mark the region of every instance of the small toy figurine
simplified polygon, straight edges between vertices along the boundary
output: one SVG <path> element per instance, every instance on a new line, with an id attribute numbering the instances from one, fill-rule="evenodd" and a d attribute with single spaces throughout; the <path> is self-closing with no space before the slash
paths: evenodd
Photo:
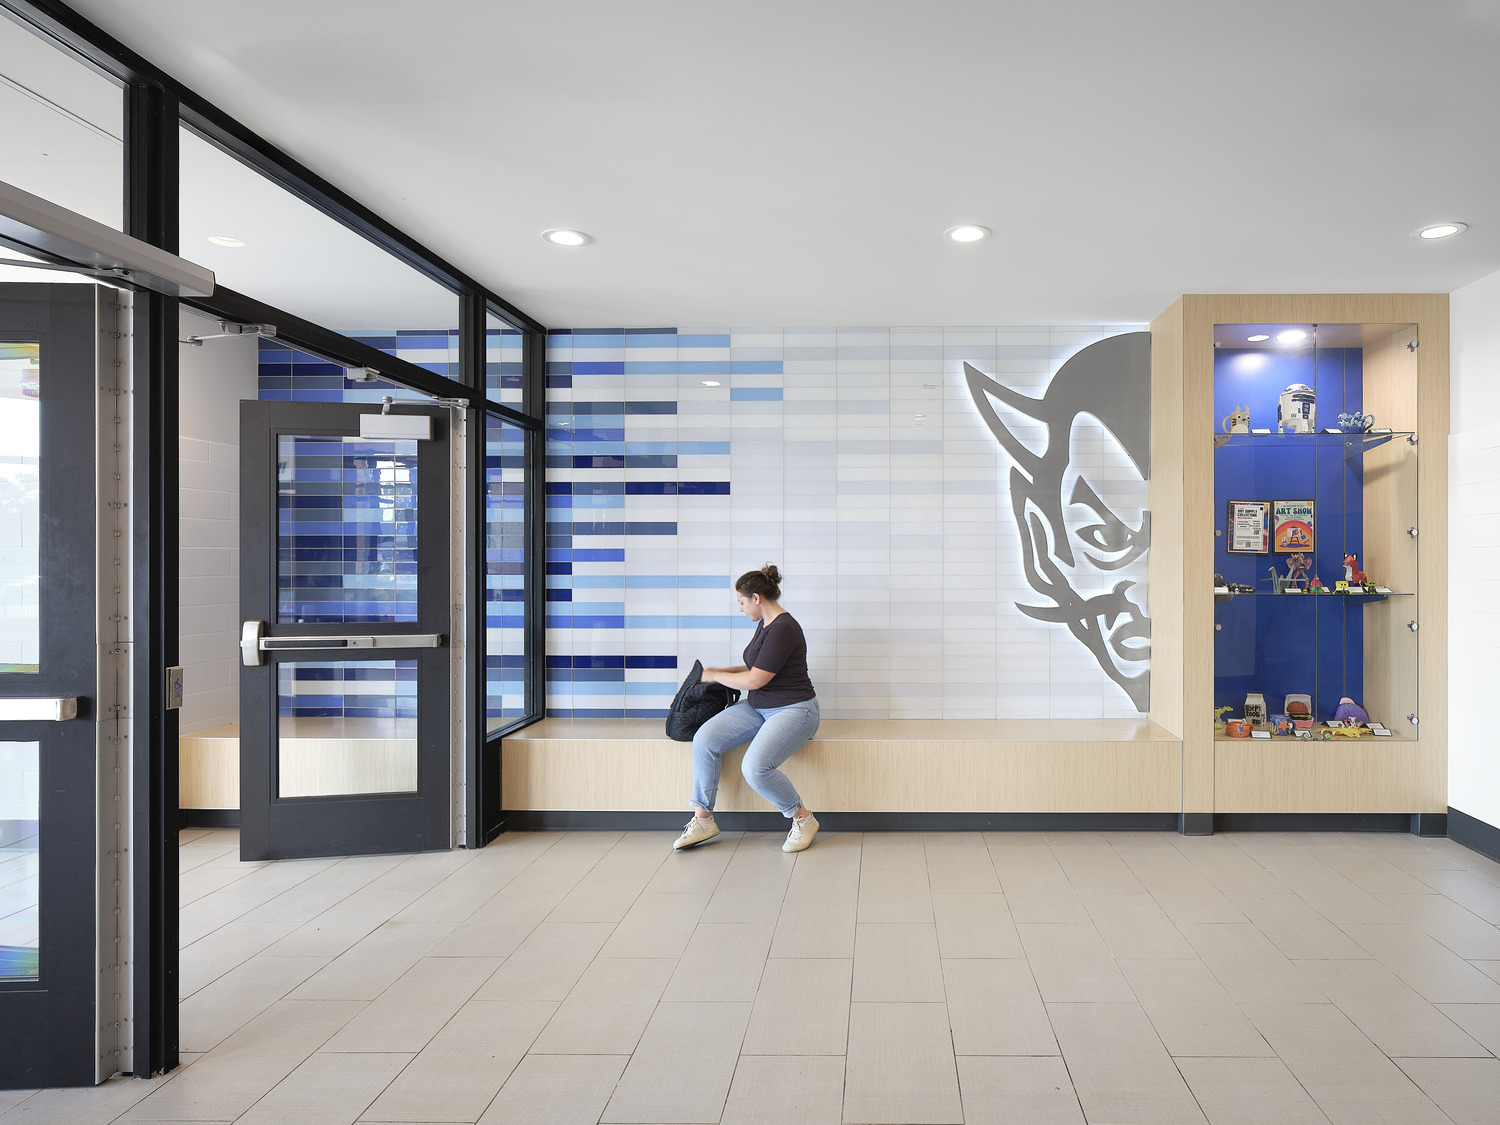
<path id="1" fill-rule="evenodd" d="M 1310 582 L 1309 591 L 1315 593 L 1328 593 L 1327 589 L 1321 582 L 1320 577 L 1314 574 Z"/>
<path id="2" fill-rule="evenodd" d="M 1222 731 L 1224 727 L 1223 715 L 1233 710 L 1233 706 L 1225 706 L 1214 709 L 1215 730 Z"/>
<path id="3" fill-rule="evenodd" d="M 1252 724 L 1265 724 L 1267 710 L 1263 694 L 1258 692 L 1247 693 L 1243 711 L 1245 720 Z"/>
<path id="4" fill-rule="evenodd" d="M 1288 574 L 1286 588 L 1295 588 L 1306 584 L 1308 572 L 1311 564 L 1310 559 L 1305 555 L 1298 552 L 1287 557 Z"/>
<path id="5" fill-rule="evenodd" d="M 1345 572 L 1345 581 L 1351 586 L 1365 584 L 1368 579 L 1366 574 L 1359 568 L 1356 554 L 1350 553 L 1345 556 L 1343 561 Z"/>
<path id="6" fill-rule="evenodd" d="M 1230 434 L 1248 434 L 1250 429 L 1250 417 L 1247 405 L 1240 405 L 1222 420 L 1223 432 Z"/>
<path id="7" fill-rule="evenodd" d="M 1281 575 L 1277 568 L 1273 566 L 1269 568 L 1270 578 L 1272 585 L 1272 592 L 1275 594 L 1284 594 L 1290 582 L 1290 577 Z"/>
<path id="8" fill-rule="evenodd" d="M 1353 724 L 1357 726 L 1362 726 L 1368 723 L 1368 716 L 1364 709 L 1356 703 L 1349 697 L 1345 696 L 1340 699 L 1334 718 L 1339 721 Z"/>

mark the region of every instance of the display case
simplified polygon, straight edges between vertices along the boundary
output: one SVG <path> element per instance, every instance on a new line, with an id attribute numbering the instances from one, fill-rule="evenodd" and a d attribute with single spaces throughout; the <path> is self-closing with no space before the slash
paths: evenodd
<path id="1" fill-rule="evenodd" d="M 1214 399 L 1220 426 L 1213 439 L 1215 505 L 1221 519 L 1215 529 L 1214 710 L 1230 707 L 1230 716 L 1262 720 L 1216 732 L 1216 739 L 1243 737 L 1414 740 L 1418 710 L 1417 573 L 1419 435 L 1395 409 L 1395 398 L 1416 388 L 1417 325 L 1215 324 Z M 1350 715 L 1368 715 L 1369 724 L 1344 725 Z M 1273 723 L 1272 716 L 1289 714 L 1298 722 Z"/>
<path id="2" fill-rule="evenodd" d="M 1152 590 L 1165 594 L 1153 607 L 1152 719 L 1183 739 L 1183 823 L 1185 832 L 1261 825 L 1391 827 L 1397 819 L 1437 830 L 1446 807 L 1446 472 L 1443 462 L 1448 425 L 1447 298 L 1441 294 L 1201 295 L 1183 297 L 1153 322 Z M 1263 698 L 1267 717 L 1285 713 L 1287 696 L 1305 696 L 1314 736 L 1236 737 L 1215 723 L 1216 717 L 1243 717 L 1249 695 Z M 1348 697 L 1391 734 L 1349 737 L 1326 727 Z M 1345 580 L 1345 559 L 1370 579 L 1350 592 L 1307 593 L 1314 577 L 1330 588 Z M 1181 617 L 1164 592 L 1181 589 Z M 1306 572 L 1288 567 L 1295 555 L 1306 556 Z"/>

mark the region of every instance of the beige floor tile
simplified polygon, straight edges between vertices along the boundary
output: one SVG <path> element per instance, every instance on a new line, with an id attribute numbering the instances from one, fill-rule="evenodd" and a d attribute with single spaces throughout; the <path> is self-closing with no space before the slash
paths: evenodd
<path id="1" fill-rule="evenodd" d="M 1385 1054 L 1392 1057 L 1478 1056 L 1488 1053 L 1439 1010 L 1429 1003 L 1379 962 L 1371 960 L 1322 960 L 1296 963 L 1303 973 Z"/>
<path id="2" fill-rule="evenodd" d="M 1437 1006 L 1440 1011 L 1491 1053 L 1500 1055 L 1500 1004 L 1444 1004 Z"/>
<path id="3" fill-rule="evenodd" d="M 751 1010 L 750 1003 L 692 1003 L 660 1003 L 649 1022 L 601 1118 L 601 1122 L 716 1122 L 721 1118 Z"/>
<path id="4" fill-rule="evenodd" d="M 1132 867 L 1137 877 L 1174 923 L 1229 923 L 1245 921 L 1242 914 L 1224 893 L 1183 857 L 1183 867 Z"/>
<path id="5" fill-rule="evenodd" d="M 563 923 L 543 922 L 536 927 L 487 982 L 475 1000 L 525 999 L 562 1001 L 598 953 L 615 928 L 612 923 Z"/>
<path id="6" fill-rule="evenodd" d="M 853 961 L 849 959 L 801 959 L 779 958 L 767 961 L 741 1051 L 742 1055 L 843 1055 L 846 1050 Z"/>
<path id="7" fill-rule="evenodd" d="M 365 1113 L 367 1119 L 391 1122 L 474 1121 L 479 1118 L 556 1010 L 557 1003 L 537 1001 L 476 1001 L 465 1004 L 397 1077 Z"/>
<path id="8" fill-rule="evenodd" d="M 954 1050 L 957 1055 L 1056 1055 L 1057 1045 L 1028 963 L 1020 959 L 944 959 L 942 965 Z"/>
<path id="9" fill-rule="evenodd" d="M 770 953 L 770 957 L 826 957 L 846 959 L 853 957 L 858 901 L 855 893 L 826 893 L 793 889 L 788 892 L 780 910 Z"/>
<path id="10" fill-rule="evenodd" d="M 626 914 L 654 873 L 654 868 L 614 866 L 608 867 L 600 865 L 587 873 L 548 917 L 550 922 L 619 922 Z"/>
<path id="11" fill-rule="evenodd" d="M 725 833 L 704 845 L 670 853 L 656 870 L 644 890 L 654 893 L 701 893 L 711 895 L 719 883 L 738 844 L 739 835 Z"/>
<path id="12" fill-rule="evenodd" d="M 1085 1120 L 1065 1064 L 1060 1057 L 961 1056 L 957 1059 L 964 1122 L 969 1125 L 1083 1125 Z"/>
<path id="13" fill-rule="evenodd" d="M 1178 1060 L 1178 1067 L 1211 1125 L 1327 1125 L 1328 1120 L 1297 1080 L 1278 1058 L 1186 1058 Z"/>
<path id="14" fill-rule="evenodd" d="M 864 834 L 861 851 L 861 872 L 879 869 L 903 868 L 926 871 L 926 848 L 920 835 L 897 832 L 872 832 Z"/>
<path id="15" fill-rule="evenodd" d="M 1397 1060 L 1398 1064 L 1432 1101 L 1458 1125 L 1494 1125 L 1500 1106 L 1500 1058 L 1469 1059 L 1402 1058 Z"/>
<path id="16" fill-rule="evenodd" d="M 773 840 L 762 834 L 747 834 L 741 838 L 715 889 L 700 921 L 712 923 L 734 923 L 777 922 L 797 856 L 780 851 L 781 836 Z"/>
<path id="17" fill-rule="evenodd" d="M 530 1054 L 520 1062 L 481 1119 L 478 1125 L 596 1125 L 629 1059 L 628 1055 L 558 1055 Z"/>
<path id="18" fill-rule="evenodd" d="M 285 996 L 322 967 L 325 962 L 323 958 L 271 957 L 261 954 L 248 960 L 200 990 L 179 1005 L 180 1049 L 196 1052 L 208 1051 Z"/>
<path id="19" fill-rule="evenodd" d="M 853 1001 L 872 1003 L 943 1003 L 944 987 L 935 926 L 931 924 L 862 924 L 857 925 L 853 966 Z"/>
<path id="20" fill-rule="evenodd" d="M 1421 881 L 1367 847 L 1352 844 L 1345 847 L 1320 848 L 1317 853 L 1321 861 L 1365 891 L 1379 896 L 1387 894 L 1423 894 L 1429 889 Z"/>
<path id="21" fill-rule="evenodd" d="M 647 892 L 640 894 L 599 952 L 602 957 L 679 957 L 685 950 L 710 897 L 708 893 L 666 893 Z"/>
<path id="22" fill-rule="evenodd" d="M 537 1053 L 570 1054 L 628 1055 L 635 1047 L 678 962 L 672 959 L 598 958 L 590 965 L 532 1047 Z"/>
<path id="23" fill-rule="evenodd" d="M 501 890 L 518 881 L 533 865 L 527 865 L 518 871 L 519 864 L 481 863 L 476 860 L 458 869 L 416 899 L 397 918 L 408 921 L 462 923 L 471 917 Z"/>
<path id="24" fill-rule="evenodd" d="M 1310 1004 L 1322 1002 L 1326 999 L 1270 940 L 1250 923 L 1240 924 L 1185 924 L 1179 927 L 1235 1003 L 1283 1004 Z"/>
<path id="25" fill-rule="evenodd" d="M 673 851 L 672 844 L 680 833 L 676 831 L 629 831 L 599 860 L 599 868 L 615 867 L 642 868 L 654 871 L 662 865 Z"/>
<path id="26" fill-rule="evenodd" d="M 1054 849 L 1054 854 L 1077 894 L 1087 902 L 1098 895 L 1144 894 L 1146 890 L 1113 846 L 1102 842 L 1097 845 L 1087 845 Z"/>
<path id="27" fill-rule="evenodd" d="M 344 898 L 308 922 L 300 924 L 289 934 L 266 951 L 273 956 L 318 956 L 337 958 L 398 914 L 409 905 L 415 896 L 413 892 L 377 891 L 368 886 Z"/>
<path id="28" fill-rule="evenodd" d="M 567 844 L 566 839 L 560 840 L 544 853 L 534 859 L 502 888 L 517 893 L 550 892 L 561 892 L 565 895 L 572 890 L 618 840 L 616 835 L 612 840 L 600 839 L 593 847 Z"/>
<path id="29" fill-rule="evenodd" d="M 359 1117 L 411 1059 L 407 1053 L 362 1053 L 354 1054 L 321 1053 L 313 1055 L 274 1088 L 237 1121 L 245 1125 L 349 1125 Z"/>
<path id="30" fill-rule="evenodd" d="M 431 958 L 420 961 L 331 1039 L 324 1050 L 347 1052 L 419 1052 L 474 994 L 499 964 L 493 958 Z"/>
<path id="31" fill-rule="evenodd" d="M 973 894 L 1000 893 L 1000 884 L 988 852 L 979 840 L 979 846 L 968 847 L 948 846 L 929 846 L 926 850 L 928 880 L 932 894 Z"/>
<path id="32" fill-rule="evenodd" d="M 104 1125 L 115 1120 L 157 1089 L 175 1080 L 175 1075 L 147 1080 L 117 1077 L 93 1087 L 44 1089 L 32 1092 L 14 1107 L 0 1115 L 4 1125 Z"/>
<path id="33" fill-rule="evenodd" d="M 1341 927 L 1361 946 L 1432 1003 L 1500 1003 L 1500 982 L 1490 979 L 1449 949 L 1410 923 L 1392 925 L 1370 924 L 1345 924 Z"/>
<path id="34" fill-rule="evenodd" d="M 842 1055 L 764 1056 L 744 1056 L 738 1060 L 720 1125 L 841 1125 L 844 1084 L 844 1059 Z"/>
<path id="35" fill-rule="evenodd" d="M 432 956 L 482 956 L 505 957 L 511 955 L 564 897 L 561 892 L 516 892 L 504 890 L 489 900 L 466 921 L 456 926 L 449 935 L 428 953 Z"/>
<path id="36" fill-rule="evenodd" d="M 1131 1002 L 1135 998 L 1116 966 L 1108 948 L 1092 924 L 1019 924 L 1018 930 L 1043 1000 L 1048 1003 L 1089 1002 Z"/>
<path id="37" fill-rule="evenodd" d="M 403 975 L 435 946 L 452 932 L 454 924 L 391 921 L 386 923 L 328 964 L 289 995 L 294 999 L 330 999 L 373 1000 Z"/>
<path id="38" fill-rule="evenodd" d="M 774 931 L 772 924 L 722 924 L 700 923 L 694 931 L 663 996 L 665 1002 L 708 1001 L 754 1002 Z"/>
<path id="39" fill-rule="evenodd" d="M 1212 837 L 1185 837 L 1175 843 L 1215 888 L 1224 893 L 1236 892 L 1270 894 L 1287 892 L 1289 888 L 1260 864 L 1240 849 L 1235 841 L 1245 837 L 1233 834 L 1218 834 Z"/>
<path id="40" fill-rule="evenodd" d="M 0 1090 L 0 1115 L 4 1113 L 32 1097 L 38 1091 L 34 1089 L 19 1089 L 17 1090 Z"/>
<path id="41" fill-rule="evenodd" d="M 1089 895 L 1085 900 L 1085 905 L 1097 930 L 1114 957 L 1186 958 L 1196 960 L 1198 955 L 1152 896 L 1142 892 L 1125 894 L 1099 893 Z"/>
<path id="42" fill-rule="evenodd" d="M 240 1116 L 308 1058 L 366 1005 L 355 1001 L 284 1001 L 279 1001 L 146 1097 L 123 1120 L 130 1123 L 208 1120 L 232 1121 Z"/>
<path id="43" fill-rule="evenodd" d="M 1446 896 L 1432 893 L 1420 894 L 1376 894 L 1379 900 L 1459 956 L 1468 959 L 1500 959 L 1500 930 Z"/>
<path id="44" fill-rule="evenodd" d="M 1500 925 L 1500 887 L 1470 870 L 1455 870 L 1439 869 L 1420 873 L 1422 882 L 1453 900 L 1491 924 Z"/>
<path id="45" fill-rule="evenodd" d="M 933 919 L 931 895 L 926 867 L 866 867 L 861 870 L 858 918 L 859 923 L 931 923 Z"/>
<path id="46" fill-rule="evenodd" d="M 1008 867 L 1006 853 L 997 853 L 994 860 L 1012 916 L 1017 923 L 1081 924 L 1090 922 L 1089 915 L 1062 869 L 1048 851 L 1045 863 L 1020 867 Z"/>
<path id="47" fill-rule="evenodd" d="M 231 921 L 181 950 L 179 964 L 179 998 L 186 998 L 251 957 L 264 951 L 297 927 L 297 923 L 287 922 L 259 923 Z"/>
<path id="48" fill-rule="evenodd" d="M 933 894 L 932 901 L 941 955 L 945 957 L 967 958 L 984 957 L 1024 957 L 1024 951 L 1003 894 Z"/>
<path id="49" fill-rule="evenodd" d="M 309 921 L 398 865 L 406 857 L 398 856 L 362 856 L 343 859 L 286 889 L 244 915 L 246 921 Z M 246 880 L 236 886 L 245 891 Z M 264 870 L 273 870 L 278 866 L 274 864 Z"/>
<path id="50" fill-rule="evenodd" d="M 1177 1056 L 1263 1057 L 1274 1054 L 1267 1043 L 1229 996 L 1217 979 L 1201 961 L 1140 959 L 1118 961 L 1118 965 L 1170 1054 Z"/>
<path id="51" fill-rule="evenodd" d="M 844 1121 L 850 1125 L 947 1125 L 963 1121 L 955 1062 L 945 1004 L 853 1003 L 850 1014 L 850 1032 L 845 1081 Z"/>
<path id="52" fill-rule="evenodd" d="M 1202 1125 L 1205 1118 L 1142 1008 L 1136 1003 L 1048 1003 L 1047 1012 L 1087 1119 L 1117 1125 Z"/>
<path id="53" fill-rule="evenodd" d="M 1334 1125 L 1442 1125 L 1447 1119 L 1415 1084 L 1332 1004 L 1281 1006 L 1248 1004 L 1245 1011 L 1282 1060 Z"/>
<path id="54" fill-rule="evenodd" d="M 815 846 L 797 854 L 797 859 L 788 888 L 788 896 L 799 894 L 831 894 L 854 893 L 858 891 L 861 867 L 862 834 L 819 832 Z"/>
<path id="55" fill-rule="evenodd" d="M 1298 960 L 1321 958 L 1355 959 L 1370 956 L 1342 930 L 1310 906 L 1299 895 L 1289 893 L 1272 895 L 1248 894 L 1231 894 L 1230 898 L 1250 922 L 1254 925 L 1289 959 Z"/>

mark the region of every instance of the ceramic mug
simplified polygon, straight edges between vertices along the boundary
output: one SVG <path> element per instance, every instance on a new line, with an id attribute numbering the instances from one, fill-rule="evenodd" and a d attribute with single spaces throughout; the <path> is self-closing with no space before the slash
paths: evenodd
<path id="1" fill-rule="evenodd" d="M 1244 719 L 1228 719 L 1225 725 L 1225 729 L 1227 734 L 1232 737 L 1241 738 L 1249 737 L 1250 731 L 1250 724 Z"/>
<path id="2" fill-rule="evenodd" d="M 1341 413 L 1338 417 L 1338 423 L 1341 430 L 1346 433 L 1355 434 L 1366 433 L 1373 427 L 1375 419 L 1373 414 Z"/>

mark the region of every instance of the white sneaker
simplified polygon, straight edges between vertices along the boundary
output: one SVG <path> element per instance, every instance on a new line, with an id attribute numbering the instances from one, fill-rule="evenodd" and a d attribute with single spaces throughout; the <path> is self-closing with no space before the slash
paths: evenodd
<path id="1" fill-rule="evenodd" d="M 681 849 L 697 845 L 718 835 L 720 831 L 713 817 L 705 818 L 694 816 L 684 827 L 683 832 L 674 843 L 674 849 Z"/>
<path id="2" fill-rule="evenodd" d="M 819 823 L 812 813 L 803 818 L 793 818 L 791 828 L 781 850 L 789 853 L 803 850 L 810 846 L 819 829 Z"/>

